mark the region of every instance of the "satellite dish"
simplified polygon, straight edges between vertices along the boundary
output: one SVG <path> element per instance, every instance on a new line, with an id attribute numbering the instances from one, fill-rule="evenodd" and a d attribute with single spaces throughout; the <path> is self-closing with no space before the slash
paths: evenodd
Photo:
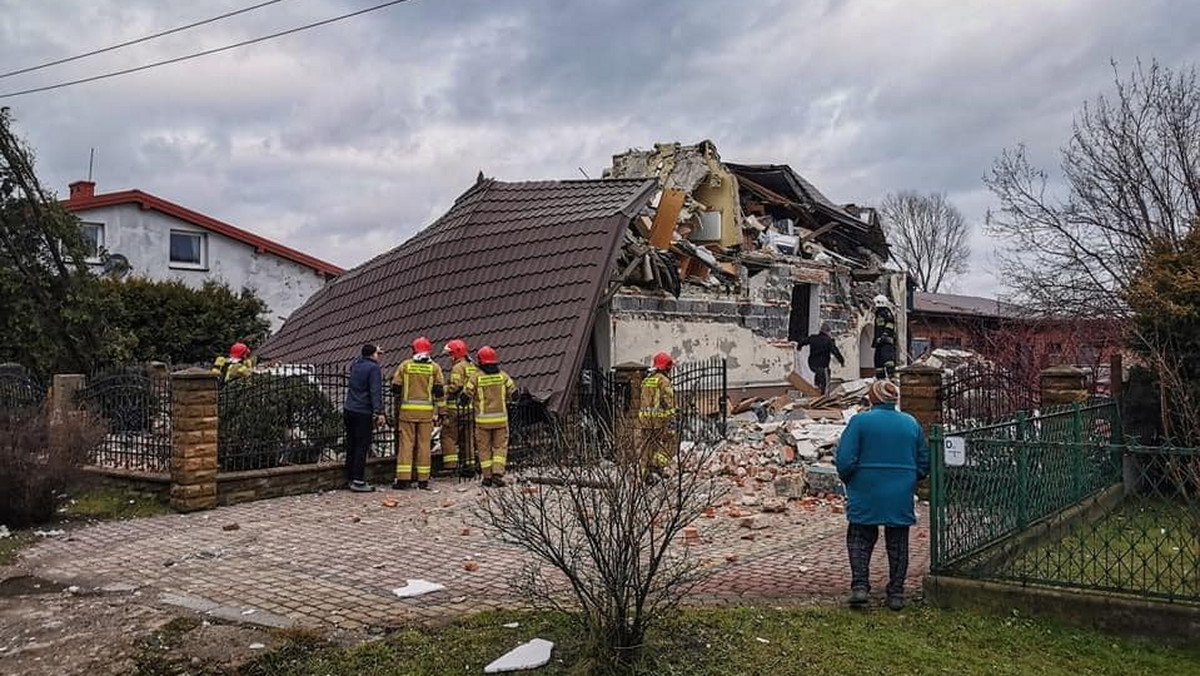
<path id="1" fill-rule="evenodd" d="M 131 271 L 132 267 L 127 258 L 124 255 L 117 253 L 105 255 L 102 265 L 102 270 L 105 275 L 115 279 L 119 279 L 124 277 Z"/>

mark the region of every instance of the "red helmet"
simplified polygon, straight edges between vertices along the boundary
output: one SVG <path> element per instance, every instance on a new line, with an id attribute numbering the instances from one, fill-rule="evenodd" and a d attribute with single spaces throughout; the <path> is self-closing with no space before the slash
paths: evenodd
<path id="1" fill-rule="evenodd" d="M 674 363 L 672 358 L 667 352 L 659 352 L 653 356 L 653 367 L 657 370 L 663 371 L 671 369 Z"/>
<path id="2" fill-rule="evenodd" d="M 432 343 L 427 337 L 420 337 L 413 341 L 412 346 L 414 354 L 429 354 L 432 350 Z"/>
<path id="3" fill-rule="evenodd" d="M 456 360 L 465 358 L 469 352 L 468 347 L 465 341 L 460 339 L 452 339 L 445 344 L 444 351 L 452 356 Z"/>
<path id="4" fill-rule="evenodd" d="M 480 365 L 493 365 L 499 362 L 497 353 L 495 349 L 489 346 L 483 346 L 478 351 L 478 357 Z"/>
<path id="5" fill-rule="evenodd" d="M 250 352 L 250 348 L 245 344 L 241 342 L 236 342 L 230 347 L 229 354 L 229 358 L 242 360 L 249 356 Z"/>

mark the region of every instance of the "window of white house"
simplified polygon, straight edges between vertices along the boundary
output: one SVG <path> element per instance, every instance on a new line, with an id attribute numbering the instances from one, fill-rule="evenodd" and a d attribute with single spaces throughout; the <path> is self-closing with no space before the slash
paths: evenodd
<path id="1" fill-rule="evenodd" d="M 86 261 L 90 263 L 99 263 L 100 259 L 100 251 L 105 247 L 104 228 L 104 224 L 100 223 L 93 223 L 83 222 L 80 227 L 86 253 Z"/>
<path id="2" fill-rule="evenodd" d="M 202 269 L 207 268 L 206 234 L 201 233 L 179 231 L 170 231 L 170 267 Z"/>

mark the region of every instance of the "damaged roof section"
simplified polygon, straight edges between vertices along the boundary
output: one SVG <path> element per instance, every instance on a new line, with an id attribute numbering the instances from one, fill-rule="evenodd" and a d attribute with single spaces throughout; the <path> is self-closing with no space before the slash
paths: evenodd
<path id="1" fill-rule="evenodd" d="M 618 268 L 626 284 L 664 290 L 678 297 L 682 283 L 692 283 L 711 288 L 738 286 L 743 265 L 752 271 L 791 259 L 827 261 L 862 270 L 878 270 L 889 256 L 886 238 L 874 209 L 837 205 L 786 164 L 749 165 L 723 162 L 713 142 L 705 140 L 693 145 L 657 144 L 650 150 L 635 149 L 615 156 L 605 177 L 655 179 L 660 189 L 633 224 L 624 244 Z"/>
<path id="2" fill-rule="evenodd" d="M 412 339 L 424 334 L 437 343 L 463 337 L 474 349 L 486 344 L 496 347 L 506 370 L 525 388 L 555 409 L 561 408 L 585 357 L 597 305 L 605 294 L 618 249 L 633 217 L 653 194 L 657 184 L 647 180 L 584 180 L 507 183 L 481 177 L 444 216 L 403 244 L 340 276 L 295 312 L 261 350 L 265 356 L 294 363 L 321 364 L 348 362 L 365 342 L 374 342 L 384 350 L 386 368 L 394 366 L 407 356 Z"/>

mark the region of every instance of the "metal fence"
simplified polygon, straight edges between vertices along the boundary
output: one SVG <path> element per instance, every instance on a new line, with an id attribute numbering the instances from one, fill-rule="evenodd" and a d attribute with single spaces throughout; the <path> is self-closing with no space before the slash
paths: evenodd
<path id="1" fill-rule="evenodd" d="M 45 401 L 46 389 L 22 367 L 5 365 L 0 371 L 0 411 L 12 410 L 40 405 Z"/>
<path id="2" fill-rule="evenodd" d="M 342 461 L 344 457 L 344 435 L 343 406 L 349 384 L 349 371 L 345 365 L 284 365 L 230 381 L 219 388 L 218 397 L 218 467 L 223 472 L 263 469 L 286 465 Z M 370 457 L 381 457 L 394 454 L 395 430 L 390 421 L 387 426 L 375 428 Z M 391 394 L 386 382 L 383 387 L 385 409 L 390 411 Z"/>
<path id="3" fill-rule="evenodd" d="M 321 366 L 288 365 L 231 381 L 219 389 L 218 465 L 222 472 L 241 471 L 297 464 L 343 461 L 344 457 L 344 429 L 341 412 L 349 381 L 348 368 L 339 365 Z M 552 461 L 565 455 L 561 445 L 572 436 L 563 431 L 613 429 L 617 420 L 632 413 L 635 420 L 639 402 L 628 381 L 617 378 L 609 371 L 589 369 L 582 371 L 561 415 L 526 395 L 509 406 L 509 468 Z M 719 360 L 678 365 L 672 375 L 677 400 L 679 439 L 692 441 L 703 435 L 723 435 L 727 405 L 725 362 Z M 474 461 L 474 427 L 470 414 L 458 417 L 459 475 L 472 476 L 478 471 Z M 375 429 L 371 457 L 394 456 L 396 440 L 390 389 L 385 383 L 384 394 L 390 424 Z M 434 470 L 440 470 L 440 429 L 435 434 Z"/>
<path id="4" fill-rule="evenodd" d="M 75 403 L 96 415 L 106 428 L 106 433 L 100 444 L 89 454 L 88 463 L 97 466 L 155 473 L 168 471 L 171 454 L 171 385 L 169 369 L 163 364 L 114 366 L 88 375 L 84 386 L 75 393 Z"/>
<path id="5" fill-rule="evenodd" d="M 940 391 L 943 425 L 948 429 L 966 429 L 1005 420 L 1011 420 L 1018 411 L 1031 411 L 1037 408 L 1039 403 L 1039 391 L 1036 385 L 1036 380 L 1020 369 L 989 363 L 976 363 L 964 366 L 954 371 L 952 375 L 944 378 Z"/>
<path id="6" fill-rule="evenodd" d="M 931 520 L 932 569 L 936 573 L 969 578 L 1127 593 L 1149 598 L 1200 602 L 1200 449 L 1129 446 L 1119 443 L 1120 427 L 1116 404 L 1110 401 L 1095 401 L 945 437 L 936 429 L 931 439 L 934 451 Z"/>

